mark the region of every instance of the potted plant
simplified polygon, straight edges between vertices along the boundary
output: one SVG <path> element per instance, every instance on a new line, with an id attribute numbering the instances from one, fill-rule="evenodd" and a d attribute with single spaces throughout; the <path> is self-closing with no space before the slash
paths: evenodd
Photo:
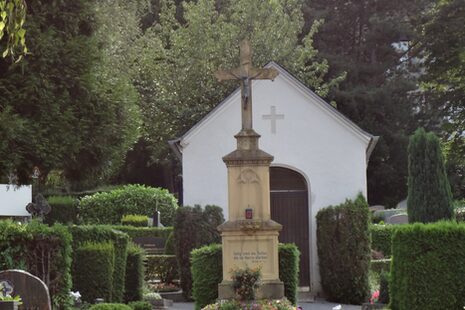
<path id="1" fill-rule="evenodd" d="M 9 295 L 1 296 L 0 294 L 0 310 L 17 310 L 19 305 L 23 304 L 22 303 L 20 296 L 15 296 L 13 297 Z"/>

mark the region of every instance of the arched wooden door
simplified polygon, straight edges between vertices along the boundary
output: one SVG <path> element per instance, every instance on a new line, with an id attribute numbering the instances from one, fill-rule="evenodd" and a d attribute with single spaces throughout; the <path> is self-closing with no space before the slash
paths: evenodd
<path id="1" fill-rule="evenodd" d="M 309 222 L 308 191 L 307 184 L 303 176 L 297 172 L 286 168 L 278 167 L 270 167 L 270 187 L 271 209 L 271 218 L 277 222 L 283 225 L 283 229 L 280 233 L 279 240 L 282 243 L 295 243 L 298 247 L 301 253 L 300 260 L 300 265 L 299 286 L 310 287 L 309 250 Z"/>

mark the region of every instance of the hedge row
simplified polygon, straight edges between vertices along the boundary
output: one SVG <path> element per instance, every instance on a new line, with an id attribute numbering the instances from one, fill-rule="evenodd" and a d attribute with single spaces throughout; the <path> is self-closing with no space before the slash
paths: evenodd
<path id="1" fill-rule="evenodd" d="M 105 226 L 101 225 L 97 226 L 92 226 L 83 225 L 70 227 L 73 238 L 73 248 L 75 251 L 82 245 L 87 242 L 110 242 L 114 245 L 115 258 L 113 276 L 113 290 L 111 296 L 111 302 L 122 302 L 123 298 L 126 269 L 127 250 L 129 239 L 128 235 L 118 230 L 113 229 L 111 226 Z M 74 256 L 73 263 L 73 276 L 76 276 L 76 259 Z"/>
<path id="2" fill-rule="evenodd" d="M 69 292 L 71 288 L 71 235 L 66 227 L 58 224 L 51 227 L 39 223 L 34 221 L 26 225 L 20 225 L 8 220 L 2 220 L 0 223 L 0 270 L 11 269 L 24 269 L 42 279 L 48 286 L 54 307 L 59 308 L 65 308 L 70 302 Z"/>
<path id="3" fill-rule="evenodd" d="M 192 251 L 191 255 L 193 286 L 193 295 L 195 302 L 195 308 L 200 309 L 207 305 L 215 302 L 218 296 L 218 285 L 222 280 L 223 276 L 222 271 L 222 247 L 218 244 L 212 244 Z M 292 303 L 296 303 L 298 281 L 299 263 L 299 258 L 300 252 L 294 244 L 279 244 L 278 248 L 279 260 L 280 278 L 283 282 L 285 295 Z"/>
<path id="4" fill-rule="evenodd" d="M 151 217 L 157 209 L 161 214 L 161 223 L 165 226 L 172 226 L 177 207 L 177 201 L 175 197 L 165 189 L 148 187 L 141 185 L 129 185 L 107 192 L 97 193 L 91 196 L 86 196 L 81 199 L 79 208 L 81 217 L 84 222 L 90 224 L 119 224 L 123 216 L 129 214 L 134 214 L 145 215 Z"/>
<path id="5" fill-rule="evenodd" d="M 44 217 L 44 223 L 51 225 L 55 223 L 61 223 L 65 224 L 72 223 L 77 223 L 78 206 L 79 202 L 76 198 L 69 196 L 51 196 L 47 198 L 47 200 L 51 207 L 51 212 Z"/>
<path id="6" fill-rule="evenodd" d="M 391 225 L 370 225 L 371 239 L 372 240 L 371 245 L 372 249 L 383 253 L 383 255 L 387 258 L 391 256 L 391 252 L 392 236 L 395 230 L 399 225 Z"/>
<path id="7" fill-rule="evenodd" d="M 127 254 L 126 274 L 125 281 L 125 287 L 124 300 L 125 302 L 138 301 L 142 300 L 143 295 L 144 275 L 144 261 L 145 251 L 140 247 L 130 242 L 128 247 Z"/>
<path id="8" fill-rule="evenodd" d="M 124 215 L 121 220 L 121 224 L 125 226 L 144 227 L 148 227 L 148 216 L 144 215 Z"/>
<path id="9" fill-rule="evenodd" d="M 464 283 L 465 265 L 465 225 L 445 222 L 431 224 L 423 224 L 403 225 L 396 230 L 393 237 L 392 252 L 393 256 L 391 268 L 391 280 L 389 288 L 391 300 L 391 310 L 463 309 L 465 302 L 465 287 Z"/>
<path id="10" fill-rule="evenodd" d="M 77 248 L 74 255 L 75 259 L 74 266 L 74 288 L 81 293 L 83 302 L 94 303 L 96 298 L 102 298 L 106 301 L 112 301 L 113 287 L 114 283 L 113 279 L 113 275 L 115 260 L 115 250 L 113 245 L 111 242 L 99 243 L 85 243 Z"/>
<path id="11" fill-rule="evenodd" d="M 167 239 L 172 231 L 173 231 L 173 227 L 136 227 L 120 225 L 113 225 L 112 228 L 123 232 L 129 235 L 131 239 L 143 237 L 165 238 Z"/>
<path id="12" fill-rule="evenodd" d="M 360 304 L 368 299 L 369 289 L 369 282 L 368 278 L 370 262 L 370 253 L 369 214 L 367 202 L 361 194 L 354 201 L 348 200 L 344 203 L 337 206 L 333 206 L 320 210 L 317 215 L 317 245 L 322 286 L 330 301 L 353 304 Z"/>

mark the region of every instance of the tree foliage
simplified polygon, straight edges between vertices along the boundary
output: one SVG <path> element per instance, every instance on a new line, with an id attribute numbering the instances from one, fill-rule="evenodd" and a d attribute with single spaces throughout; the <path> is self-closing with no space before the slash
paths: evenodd
<path id="1" fill-rule="evenodd" d="M 453 214 L 451 190 L 445 169 L 443 157 L 438 138 L 432 133 L 427 133 L 420 127 L 410 139 L 408 151 L 409 155 L 408 200 L 408 210 L 409 222 L 434 222 L 443 219 L 451 219 Z"/>
<path id="2" fill-rule="evenodd" d="M 21 60 L 22 56 L 27 53 L 26 40 L 25 36 L 26 32 L 24 25 L 26 17 L 26 4 L 25 0 L 0 0 L 0 50 L 3 58 L 10 56 L 14 59 L 18 53 L 17 61 Z"/>
<path id="3" fill-rule="evenodd" d="M 347 71 L 347 77 L 330 96 L 337 104 L 338 109 L 364 129 L 373 134 L 381 137 L 371 157 L 368 172 L 369 203 L 393 206 L 406 196 L 408 135 L 416 128 L 414 114 L 416 102 L 409 98 L 409 92 L 416 88 L 416 76 L 411 74 L 414 68 L 408 58 L 404 57 L 407 50 L 396 49 L 394 43 L 415 38 L 413 26 L 427 1 L 400 1 L 396 0 L 366 1 L 359 0 L 342 2 L 337 0 L 308 0 L 304 8 L 307 24 L 314 20 L 325 19 L 315 38 L 315 46 L 329 62 L 329 75 Z"/>
<path id="4" fill-rule="evenodd" d="M 127 150 L 136 141 L 139 124 L 137 102 L 138 94 L 121 70 L 122 66 L 115 66 L 107 54 L 115 46 L 97 31 L 98 25 L 95 8 L 90 1 L 55 1 L 45 4 L 35 1 L 28 2 L 28 19 L 24 26 L 28 33 L 28 45 L 31 54 L 20 64 L 9 64 L 5 61 L 0 60 L 0 91 L 2 98 L 0 105 L 0 130 L 2 137 L 0 144 L 0 176 L 13 172 L 18 175 L 21 182 L 27 181 L 34 166 L 39 166 L 44 178 L 52 169 L 62 170 L 67 179 L 81 182 L 86 180 L 97 181 L 119 167 Z"/>
<path id="5" fill-rule="evenodd" d="M 160 2 L 160 12 L 158 20 L 145 31 L 136 44 L 138 51 L 137 66 L 140 68 L 135 80 L 141 99 L 141 106 L 143 113 L 145 138 L 148 142 L 154 159 L 161 161 L 166 158 L 168 148 L 167 141 L 183 133 L 208 112 L 238 85 L 234 83 L 218 83 L 213 76 L 213 72 L 220 68 L 236 67 L 238 62 L 238 47 L 241 40 L 246 37 L 251 40 L 254 52 L 253 61 L 256 66 L 262 66 L 273 60 L 280 63 L 301 79 L 306 84 L 323 96 L 339 81 L 336 79 L 326 83 L 324 79 L 328 68 L 327 62 L 319 58 L 313 46 L 313 36 L 320 22 L 315 22 L 310 32 L 300 42 L 299 37 L 303 24 L 300 2 L 296 0 L 282 1 L 258 1 L 247 0 L 216 2 L 212 0 L 204 0 L 183 3 L 181 22 L 177 18 L 178 11 L 174 1 L 164 0 Z"/>

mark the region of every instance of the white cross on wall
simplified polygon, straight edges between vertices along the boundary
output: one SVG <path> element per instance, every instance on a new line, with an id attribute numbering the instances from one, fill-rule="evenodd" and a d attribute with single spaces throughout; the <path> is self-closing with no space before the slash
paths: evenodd
<path id="1" fill-rule="evenodd" d="M 271 110 L 270 114 L 264 115 L 262 115 L 262 119 L 267 120 L 271 120 L 271 131 L 274 135 L 276 132 L 276 120 L 280 119 L 284 119 L 284 114 L 276 114 L 276 108 L 275 106 L 271 106 L 270 110 Z"/>

